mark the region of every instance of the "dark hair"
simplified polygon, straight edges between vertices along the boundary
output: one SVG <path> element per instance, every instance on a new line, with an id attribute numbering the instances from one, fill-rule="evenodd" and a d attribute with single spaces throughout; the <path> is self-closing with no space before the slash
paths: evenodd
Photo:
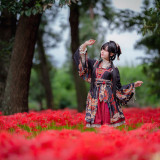
<path id="1" fill-rule="evenodd" d="M 105 50 L 108 45 L 109 58 L 109 62 L 111 60 L 112 61 L 116 58 L 116 54 L 118 56 L 118 60 L 121 53 L 121 49 L 120 46 L 113 41 L 111 41 L 104 43 L 101 47 L 101 51 L 102 49 Z M 110 56 L 110 53 L 114 53 L 114 55 L 112 56 Z M 100 57 L 101 59 L 101 54 Z"/>

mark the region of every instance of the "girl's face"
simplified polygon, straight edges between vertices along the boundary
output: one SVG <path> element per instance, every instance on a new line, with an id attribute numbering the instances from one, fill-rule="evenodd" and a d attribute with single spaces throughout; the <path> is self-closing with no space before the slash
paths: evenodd
<path id="1" fill-rule="evenodd" d="M 108 46 L 106 48 L 101 50 L 101 58 L 109 61 L 109 57 Z M 113 56 L 114 54 L 115 53 L 110 53 L 110 56 Z"/>

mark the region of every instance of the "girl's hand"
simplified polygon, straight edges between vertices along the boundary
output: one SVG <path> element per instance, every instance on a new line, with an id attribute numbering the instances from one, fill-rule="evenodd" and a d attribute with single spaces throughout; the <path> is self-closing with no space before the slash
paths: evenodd
<path id="1" fill-rule="evenodd" d="M 85 42 L 86 47 L 88 45 L 93 45 L 94 44 L 96 40 L 92 39 L 91 39 Z"/>
<path id="2" fill-rule="evenodd" d="M 140 85 L 144 82 L 142 81 L 137 81 L 134 83 L 135 87 L 137 87 L 142 86 Z"/>

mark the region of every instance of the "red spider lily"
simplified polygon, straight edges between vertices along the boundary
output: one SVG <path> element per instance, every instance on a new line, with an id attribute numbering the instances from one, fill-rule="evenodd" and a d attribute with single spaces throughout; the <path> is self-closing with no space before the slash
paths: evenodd
<path id="1" fill-rule="evenodd" d="M 99 128 L 96 129 L 97 133 L 93 132 L 80 132 L 79 130 L 73 129 L 68 130 L 64 129 L 60 131 L 56 130 L 41 131 L 53 126 L 58 127 L 66 126 L 71 127 L 75 126 L 76 129 L 81 123 L 84 130 L 86 129 L 85 124 L 85 112 L 79 113 L 75 110 L 68 109 L 55 111 L 49 110 L 41 111 L 39 112 L 31 111 L 28 113 L 18 113 L 13 115 L 7 116 L 0 114 L 0 159 L 35 159 L 39 160 L 48 159 L 62 159 L 66 160 L 79 159 L 99 159 L 126 160 L 130 159 L 141 160 L 160 159 L 160 153 L 159 155 L 160 145 L 160 108 L 154 108 L 149 107 L 145 108 L 131 108 L 123 109 L 126 120 L 126 123 L 121 131 L 119 129 L 109 126 L 103 125 Z M 124 128 L 132 127 L 132 130 L 128 131 Z M 30 138 L 36 136 L 29 140 L 26 138 Z M 137 127 L 140 122 L 142 124 Z M 8 131 L 12 132 L 11 135 Z"/>

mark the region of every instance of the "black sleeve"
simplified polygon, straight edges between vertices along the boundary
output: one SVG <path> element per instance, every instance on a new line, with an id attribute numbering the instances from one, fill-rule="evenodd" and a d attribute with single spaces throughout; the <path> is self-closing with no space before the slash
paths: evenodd
<path id="1" fill-rule="evenodd" d="M 116 79 L 117 77 L 116 82 L 116 96 L 119 101 L 121 105 L 127 104 L 127 102 L 131 99 L 134 94 L 135 96 L 135 87 L 134 83 L 132 83 L 125 85 L 121 85 L 120 78 L 120 76 L 118 68 L 116 68 L 117 74 Z"/>
<path id="2" fill-rule="evenodd" d="M 98 61 L 93 59 L 88 58 L 87 53 L 83 55 L 80 54 L 79 48 L 78 48 L 75 53 L 73 59 L 74 57 L 75 64 L 76 64 L 79 75 L 81 77 L 86 81 L 90 83 L 91 83 L 92 72 L 94 64 Z M 81 59 L 84 58 L 84 61 Z"/>

